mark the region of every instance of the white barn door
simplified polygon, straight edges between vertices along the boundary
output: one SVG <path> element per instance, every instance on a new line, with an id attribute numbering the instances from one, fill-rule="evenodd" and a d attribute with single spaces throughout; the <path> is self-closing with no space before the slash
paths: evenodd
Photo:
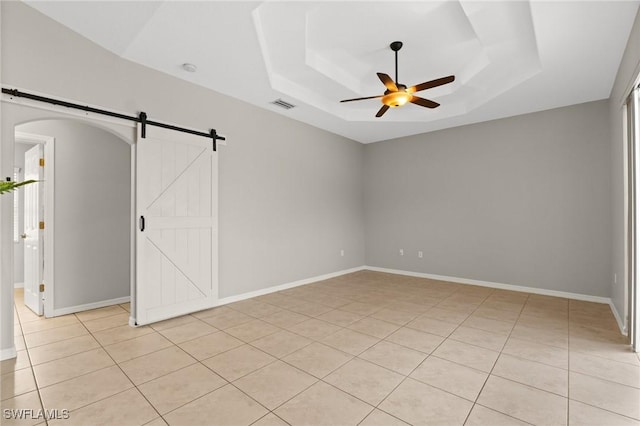
<path id="1" fill-rule="evenodd" d="M 146 126 L 146 137 L 142 138 L 139 124 L 136 151 L 136 209 L 137 213 L 136 252 L 136 281 L 134 297 L 136 324 L 142 325 L 216 306 L 218 298 L 218 157 L 212 146 L 212 141 L 202 137 L 150 126 Z"/>

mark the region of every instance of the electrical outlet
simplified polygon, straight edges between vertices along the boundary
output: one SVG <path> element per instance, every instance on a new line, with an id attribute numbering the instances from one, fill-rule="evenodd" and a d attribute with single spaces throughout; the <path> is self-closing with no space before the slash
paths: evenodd
<path id="1" fill-rule="evenodd" d="M 404 251 L 403 249 L 399 249 L 399 252 L 400 256 L 404 256 Z"/>
<path id="2" fill-rule="evenodd" d="M 418 251 L 418 258 L 423 258 L 423 251 Z"/>
<path id="3" fill-rule="evenodd" d="M 344 249 L 341 249 L 340 252 L 340 256 L 342 256 L 343 258 L 344 254 Z"/>

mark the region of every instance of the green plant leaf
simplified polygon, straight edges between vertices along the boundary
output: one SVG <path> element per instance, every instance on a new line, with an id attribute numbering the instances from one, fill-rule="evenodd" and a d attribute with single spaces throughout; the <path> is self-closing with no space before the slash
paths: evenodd
<path id="1" fill-rule="evenodd" d="M 0 182 L 0 194 L 7 193 L 13 191 L 22 186 L 33 183 L 38 182 L 37 180 L 28 180 L 26 181 L 20 182 L 4 181 Z"/>

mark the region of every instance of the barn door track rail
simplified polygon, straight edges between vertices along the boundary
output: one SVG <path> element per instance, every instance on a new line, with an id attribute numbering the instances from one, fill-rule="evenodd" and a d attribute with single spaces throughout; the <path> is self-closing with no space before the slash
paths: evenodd
<path id="1" fill-rule="evenodd" d="M 15 89 L 2 88 L 2 93 L 14 97 L 24 98 L 32 100 L 84 111 L 136 122 L 141 123 L 142 127 L 141 132 L 141 138 L 146 138 L 146 126 L 149 125 L 204 137 L 211 138 L 212 142 L 213 151 L 217 151 L 217 140 L 226 140 L 225 137 L 218 135 L 215 129 L 211 129 L 208 133 L 180 127 L 160 122 L 148 120 L 146 112 L 140 112 L 138 116 L 131 116 L 103 109 L 96 108 L 88 106 L 43 96 L 28 93 Z"/>

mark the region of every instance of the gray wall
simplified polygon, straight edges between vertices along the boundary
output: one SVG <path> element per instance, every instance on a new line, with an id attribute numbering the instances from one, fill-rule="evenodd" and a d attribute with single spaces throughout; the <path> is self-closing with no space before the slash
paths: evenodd
<path id="1" fill-rule="evenodd" d="M 365 151 L 366 265 L 600 296 L 609 296 L 611 211 L 610 204 L 611 176 L 608 103 L 604 100 L 367 145 Z M 418 249 L 424 252 L 424 259 L 417 258 Z M 399 256 L 399 248 L 405 249 L 405 256 Z"/>
<path id="2" fill-rule="evenodd" d="M 24 244 L 22 239 L 20 239 L 16 242 L 14 242 L 14 283 L 18 283 L 23 284 L 24 280 Z M 24 175 L 24 165 L 25 161 L 24 156 L 25 152 L 34 146 L 33 144 L 19 143 L 15 145 L 14 163 L 15 167 L 20 167 L 22 176 Z M 24 223 L 23 217 L 24 209 L 24 198 L 21 192 L 17 192 L 14 194 L 19 194 L 19 229 L 18 233 L 22 235 Z"/>
<path id="3" fill-rule="evenodd" d="M 363 148 L 361 144 L 270 112 L 122 59 L 88 41 L 20 2 L 2 2 L 2 84 L 133 113 L 144 110 L 152 119 L 204 130 L 214 127 L 228 138 L 228 146 L 220 148 L 219 202 L 220 250 L 220 298 L 354 267 L 364 265 L 363 186 Z M 345 249 L 345 257 L 340 256 L 340 249 Z"/>
<path id="4" fill-rule="evenodd" d="M 623 317 L 625 310 L 625 288 L 627 284 L 623 278 L 625 273 L 625 261 L 624 257 L 626 240 L 625 241 L 624 204 L 624 172 L 625 168 L 624 149 L 625 139 L 624 135 L 626 131 L 623 121 L 624 111 L 622 107 L 624 100 L 629 94 L 633 81 L 640 71 L 640 11 L 636 16 L 635 22 L 622 60 L 617 75 L 610 97 L 610 106 L 612 166 L 612 263 L 613 271 L 618 277 L 616 284 L 611 279 L 611 297 L 614 305 L 619 314 Z"/>
<path id="5" fill-rule="evenodd" d="M 55 200 L 54 277 L 55 281 L 54 298 L 54 310 L 130 296 L 130 214 L 131 162 L 130 145 L 105 130 L 70 120 L 48 120 L 24 124 L 16 127 L 17 131 L 55 137 L 55 159 L 54 180 Z"/>

